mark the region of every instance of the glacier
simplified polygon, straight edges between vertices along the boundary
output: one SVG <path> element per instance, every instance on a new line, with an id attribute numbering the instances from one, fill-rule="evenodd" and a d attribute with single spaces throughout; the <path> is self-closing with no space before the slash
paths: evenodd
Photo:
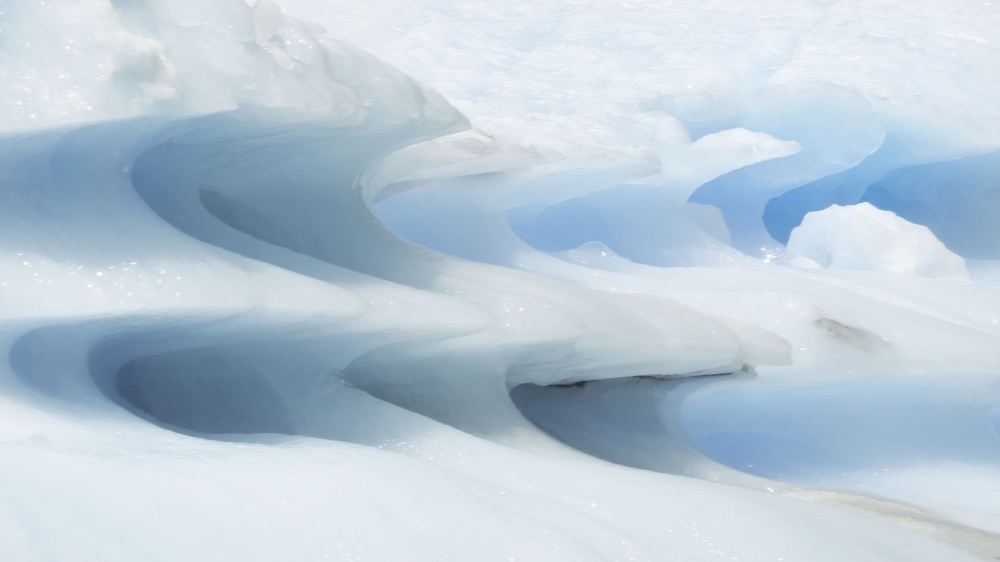
<path id="1" fill-rule="evenodd" d="M 576 0 L 560 3 L 315 0 L 49 0 L 0 4 L 0 345 L 8 358 L 0 368 L 0 558 L 7 560 L 988 560 L 1000 557 L 1000 242 L 994 219 L 1000 210 L 999 7 L 978 1 L 770 0 L 754 3 Z"/>

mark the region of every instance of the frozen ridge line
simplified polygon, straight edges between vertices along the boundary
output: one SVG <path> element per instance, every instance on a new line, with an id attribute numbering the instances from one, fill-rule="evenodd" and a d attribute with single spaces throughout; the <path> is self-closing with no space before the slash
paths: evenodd
<path id="1" fill-rule="evenodd" d="M 519 560 L 970 559 L 963 552 L 895 526 L 768 492 L 763 480 L 725 468 L 727 484 L 676 475 L 721 469 L 691 445 L 686 462 L 657 474 L 607 463 L 557 441 L 528 421 L 511 398 L 511 389 L 648 375 L 721 374 L 793 361 L 800 374 L 819 365 L 899 367 L 929 373 L 946 364 L 985 374 L 1000 365 L 995 301 L 984 288 L 922 278 L 893 293 L 879 274 L 823 272 L 761 264 L 727 246 L 728 228 L 716 210 L 684 202 L 697 185 L 745 167 L 797 155 L 799 143 L 736 126 L 693 140 L 684 134 L 662 137 L 654 158 L 582 163 L 562 147 L 512 145 L 477 130 L 439 95 L 386 64 L 282 14 L 272 2 L 63 1 L 5 7 L 0 17 L 4 116 L 0 122 L 0 335 L 10 363 L 0 370 L 0 478 L 8 502 L 0 510 L 0 542 L 13 560 L 515 559 Z M 525 243 L 508 223 L 508 199 L 525 196 L 536 211 L 560 207 L 621 181 L 622 174 L 657 178 L 627 188 L 647 194 L 667 185 L 674 226 L 650 237 L 650 247 L 673 239 L 681 256 L 722 260 L 726 267 L 665 268 L 627 260 L 601 244 L 570 248 L 578 254 L 539 251 Z M 971 551 L 994 548 L 991 534 L 956 525 L 979 540 Z M 410 234 L 422 225 L 429 242 L 419 246 L 386 227 Z M 760 286 L 781 286 L 755 302 L 746 298 Z M 980 318 L 960 314 L 970 302 L 979 306 Z M 657 162 L 684 162 L 677 173 Z"/>

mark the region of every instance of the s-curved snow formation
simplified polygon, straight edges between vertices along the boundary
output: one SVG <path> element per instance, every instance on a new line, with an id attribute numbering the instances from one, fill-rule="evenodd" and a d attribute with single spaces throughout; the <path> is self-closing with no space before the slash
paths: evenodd
<path id="1" fill-rule="evenodd" d="M 1000 556 L 1000 459 L 1000 241 L 988 216 L 999 204 L 1000 115 L 988 101 L 1000 88 L 995 39 L 1000 10 L 976 5 L 973 18 L 927 6 L 825 2 L 765 2 L 756 20 L 740 6 L 603 2 L 508 4 L 288 2 L 288 7 L 403 68 L 399 69 L 284 12 L 270 0 L 53 0 L 0 6 L 0 345 L 0 558 L 7 560 L 972 560 Z M 823 72 L 831 52 L 880 53 L 885 38 L 889 54 L 855 72 Z M 948 104 L 949 83 L 982 70 L 982 79 Z M 909 60 L 939 74 L 925 82 L 901 72 Z M 937 58 L 942 43 L 960 53 L 961 70 Z M 711 50 L 701 61 L 680 56 L 692 44 Z M 951 16 L 945 36 L 922 18 Z M 916 101 L 894 76 L 938 101 Z M 679 20 L 687 38 L 664 30 Z M 863 38 L 845 47 L 844 29 Z"/>

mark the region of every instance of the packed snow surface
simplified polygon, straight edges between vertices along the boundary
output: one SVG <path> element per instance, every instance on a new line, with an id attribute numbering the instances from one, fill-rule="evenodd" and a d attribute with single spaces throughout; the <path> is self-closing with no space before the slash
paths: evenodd
<path id="1" fill-rule="evenodd" d="M 0 346 L 7 355 L 0 374 L 0 559 L 21 561 L 218 560 L 974 560 L 1000 558 L 1000 237 L 995 235 L 1000 153 L 1000 8 L 988 2 L 769 1 L 743 5 L 726 2 L 377 2 L 284 0 L 61 0 L 0 2 Z"/>

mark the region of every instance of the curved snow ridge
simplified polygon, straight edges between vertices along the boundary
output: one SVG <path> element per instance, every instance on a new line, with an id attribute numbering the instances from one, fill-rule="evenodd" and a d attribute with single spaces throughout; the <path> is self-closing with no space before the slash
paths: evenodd
<path id="1" fill-rule="evenodd" d="M 371 203 L 387 184 L 501 170 L 558 159 L 558 155 L 501 144 L 469 134 L 422 142 L 468 128 L 462 116 L 436 95 L 366 55 L 313 34 L 308 26 L 284 17 L 265 1 L 251 8 L 157 8 L 150 14 L 136 5 L 116 10 L 99 6 L 61 22 L 68 32 L 81 33 L 89 21 L 101 22 L 92 44 L 71 44 L 67 58 L 94 50 L 149 58 L 171 76 L 148 75 L 135 91 L 119 70 L 92 76 L 94 89 L 73 94 L 92 107 L 65 107 L 45 117 L 9 122 L 4 171 L 9 178 L 5 236 L 14 249 L 6 267 L 45 285 L 32 295 L 37 301 L 8 308 L 11 318 L 51 311 L 18 345 L 18 373 L 38 388 L 60 393 L 77 386 L 41 380 L 37 345 L 74 341 L 66 362 L 82 360 L 81 349 L 106 341 L 129 341 L 159 324 L 206 334 L 198 338 L 142 338 L 145 347 L 115 351 L 118 365 L 137 365 L 141 357 L 177 351 L 178 346 L 206 348 L 257 334 L 261 325 L 284 326 L 282 333 L 330 332 L 331 346 L 344 348 L 324 369 L 348 375 L 352 383 L 414 410 L 428 412 L 438 407 L 412 392 L 413 385 L 469 386 L 457 399 L 469 412 L 496 398 L 491 390 L 525 382 L 545 384 L 651 374 L 675 375 L 732 372 L 748 362 L 743 339 L 726 324 L 664 299 L 593 292 L 534 275 L 453 258 L 410 244 L 388 230 L 372 213 Z M 212 44 L 208 58 L 196 60 L 188 49 L 195 40 Z M 218 37 L 205 38 L 217 21 L 240 22 Z M 454 372 L 433 383 L 416 376 L 416 366 L 433 373 Z M 77 326 L 63 336 L 43 336 L 46 325 Z M 118 103 L 114 94 L 137 96 L 135 104 Z M 105 110 L 86 101 L 92 98 L 109 104 Z M 252 69 L 250 83 L 236 78 Z M 172 92 L 157 80 L 176 83 Z"/>
<path id="2" fill-rule="evenodd" d="M 32 468 L 48 458 L 76 467 L 70 479 L 54 480 L 62 497 L 73 497 L 65 511 L 40 512 L 37 525 L 79 546 L 90 526 L 116 521 L 116 514 L 101 512 L 68 530 L 52 514 L 76 513 L 97 501 L 76 475 L 104 474 L 116 478 L 114 489 L 170 515 L 168 555 L 190 557 L 196 544 L 223 542 L 229 553 L 243 549 L 244 534 L 221 529 L 208 518 L 192 524 L 175 506 L 203 506 L 206 482 L 219 506 L 235 502 L 250 511 L 234 515 L 218 509 L 209 512 L 253 530 L 261 546 L 247 560 L 270 556 L 288 537 L 319 525 L 329 530 L 317 540 L 328 547 L 339 542 L 377 557 L 405 556 L 400 541 L 384 544 L 368 536 L 385 518 L 365 511 L 371 497 L 328 484 L 331 473 L 357 487 L 385 492 L 384 482 L 408 482 L 391 486 L 392 500 L 479 514 L 489 520 L 497 513 L 521 522 L 472 544 L 425 544 L 402 523 L 407 552 L 415 548 L 429 559 L 487 547 L 520 556 L 546 544 L 538 560 L 588 555 L 590 559 L 663 559 L 670 552 L 711 559 L 698 535 L 662 536 L 662 521 L 686 517 L 686 509 L 671 507 L 678 491 L 696 505 L 744 505 L 744 509 L 807 523 L 815 531 L 845 522 L 858 532 L 844 545 L 845 557 L 902 536 L 890 526 L 874 530 L 838 513 L 815 512 L 792 501 L 643 478 L 619 478 L 618 469 L 578 459 L 567 464 L 490 445 L 370 395 L 497 441 L 533 429 L 510 404 L 507 377 L 541 382 L 568 373 L 601 375 L 671 370 L 728 370 L 741 365 L 741 341 L 717 322 L 664 300 L 593 293 L 525 273 L 445 257 L 403 242 L 368 215 L 358 168 L 378 154 L 384 137 L 295 119 L 290 125 L 261 108 L 164 123 L 161 120 L 133 120 L 63 131 L 15 165 L 35 180 L 8 213 L 25 271 L 46 268 L 36 297 L 53 307 L 46 317 L 33 317 L 31 306 L 7 309 L 22 311 L 11 342 L 4 399 L 44 420 L 31 422 L 40 430 L 8 466 L 18 481 L 50 485 L 55 476 Z M 153 430 L 125 410 L 109 407 L 108 396 L 145 419 L 187 434 L 275 432 L 368 444 L 364 453 L 339 443 L 317 451 L 317 445 L 261 438 L 271 448 L 197 440 Z M 712 553 L 775 553 L 780 533 L 760 525 L 752 533 L 742 525 L 716 531 Z M 307 234 L 330 218 L 352 221 L 335 239 L 340 245 L 364 245 L 361 234 L 378 233 L 365 249 L 382 259 L 368 263 L 360 251 L 352 252 Z M 276 508 L 257 486 L 277 494 L 301 514 L 264 526 L 251 514 Z M 470 526 L 440 515 L 420 519 L 436 537 L 447 537 Z M 145 483 L 137 466 L 155 465 L 175 475 L 156 489 Z M 125 526 L 160 548 L 161 536 L 151 532 L 148 518 L 132 517 Z M 288 484 L 289 468 L 315 487 L 310 491 Z M 13 552 L 32 554 L 39 547 L 23 540 L 11 540 Z M 935 543 L 920 542 L 927 552 L 939 556 L 950 552 Z M 698 522 L 714 519 L 717 508 L 699 508 Z M 17 491 L 18 501 L 37 507 L 34 495 Z M 316 506 L 349 506 L 353 522 L 345 520 L 344 511 Z M 132 512 L 133 506 L 112 501 L 108 509 Z M 470 467 L 437 456 L 471 458 Z M 297 546 L 299 552 L 319 555 L 320 547 Z M 809 545 L 784 546 L 807 557 Z M 538 528 L 559 539 L 533 539 Z M 399 450 L 417 461 L 373 449 Z M 548 450 L 571 454 L 532 436 Z M 514 483 L 507 471 L 530 475 Z M 596 494 L 590 482 L 610 481 Z M 199 528 L 214 529 L 210 542 Z"/>
<path id="3" fill-rule="evenodd" d="M 535 276 L 448 257 L 408 243 L 386 229 L 370 211 L 363 182 L 364 170 L 407 133 L 367 133 L 328 127 L 302 127 L 299 134 L 263 129 L 246 132 L 248 125 L 237 115 L 206 116 L 190 124 L 192 133 L 180 134 L 140 155 L 131 170 L 135 187 L 156 212 L 176 227 L 204 241 L 268 262 L 267 253 L 283 255 L 281 266 L 306 272 L 293 261 L 334 265 L 333 271 L 351 270 L 360 281 L 369 276 L 435 294 L 482 309 L 494 319 L 489 333 L 475 334 L 523 372 L 531 369 L 534 382 L 545 383 L 577 379 L 656 373 L 680 374 L 712 370 L 727 372 L 743 366 L 742 342 L 729 329 L 690 309 L 666 302 L 631 304 L 635 298 L 594 293 Z M 521 348 L 530 348 L 529 359 L 520 359 Z M 275 246 L 295 253 L 292 258 Z M 435 322 L 433 313 L 424 322 Z"/>

